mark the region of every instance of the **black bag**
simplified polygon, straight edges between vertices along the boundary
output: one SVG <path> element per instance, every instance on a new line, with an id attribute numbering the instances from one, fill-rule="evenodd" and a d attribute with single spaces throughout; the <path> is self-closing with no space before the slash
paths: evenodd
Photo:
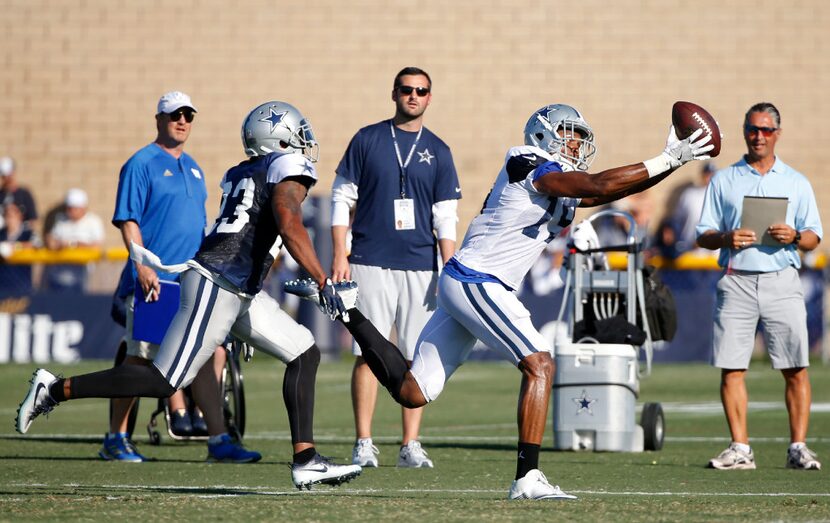
<path id="1" fill-rule="evenodd" d="M 575 323 L 573 335 L 573 341 L 578 342 L 585 337 L 592 338 L 602 344 L 626 344 L 638 346 L 643 345 L 647 339 L 645 331 L 641 328 L 628 322 L 623 315 L 618 315 L 607 318 L 598 320 L 592 319 L 588 321 L 582 320 Z"/>
<path id="2" fill-rule="evenodd" d="M 654 266 L 647 266 L 642 269 L 643 275 L 645 307 L 649 327 L 653 341 L 665 340 L 670 342 L 674 337 L 677 330 L 677 312 L 675 302 L 670 289 L 657 277 Z M 642 321 L 637 322 L 642 328 Z"/>

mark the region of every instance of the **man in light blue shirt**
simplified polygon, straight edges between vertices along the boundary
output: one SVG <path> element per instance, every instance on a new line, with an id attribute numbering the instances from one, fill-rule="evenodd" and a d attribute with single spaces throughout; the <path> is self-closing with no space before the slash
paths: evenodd
<path id="1" fill-rule="evenodd" d="M 791 443 L 788 452 L 786 467 L 815 471 L 822 467 L 816 456 L 805 444 L 811 403 L 811 388 L 807 371 L 809 351 L 806 322 L 806 308 L 797 270 L 802 265 L 797 249 L 809 252 L 817 247 L 823 233 L 814 193 L 808 180 L 774 155 L 774 148 L 781 134 L 780 113 L 772 103 L 759 103 L 751 107 L 745 116 L 743 133 L 748 152 L 740 161 L 716 173 L 707 190 L 700 222 L 697 227 L 698 243 L 703 249 L 720 250 L 719 263 L 725 270 L 718 284 L 714 331 L 713 364 L 722 371 L 721 396 L 732 438 L 730 446 L 708 464 L 715 469 L 755 469 L 754 455 L 749 445 L 746 414 L 748 401 L 745 377 L 752 353 L 759 320 L 765 332 L 766 345 L 773 367 L 782 371 L 786 384 L 786 403 L 789 414 Z M 773 223 L 764 232 L 777 244 L 765 246 L 753 230 L 741 227 L 744 196 L 788 198 L 785 223 Z"/>

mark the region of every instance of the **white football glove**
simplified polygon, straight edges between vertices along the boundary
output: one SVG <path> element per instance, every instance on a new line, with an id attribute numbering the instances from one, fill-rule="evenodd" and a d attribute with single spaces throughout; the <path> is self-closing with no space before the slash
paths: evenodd
<path id="1" fill-rule="evenodd" d="M 643 162 L 647 169 L 650 177 L 658 175 L 677 168 L 690 161 L 697 160 L 705 160 L 711 158 L 707 153 L 713 149 L 715 145 L 709 144 L 712 135 L 707 135 L 702 138 L 698 139 L 703 133 L 702 129 L 697 130 L 684 140 L 679 140 L 672 124 L 669 129 L 669 133 L 664 151 L 658 156 L 650 160 Z"/>

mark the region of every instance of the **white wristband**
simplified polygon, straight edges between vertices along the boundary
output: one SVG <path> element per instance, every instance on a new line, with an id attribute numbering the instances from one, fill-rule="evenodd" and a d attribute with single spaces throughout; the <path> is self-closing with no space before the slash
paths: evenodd
<path id="1" fill-rule="evenodd" d="M 643 162 L 648 172 L 650 178 L 664 173 L 673 168 L 675 163 L 671 157 L 664 153 L 662 153 L 656 157 Z"/>

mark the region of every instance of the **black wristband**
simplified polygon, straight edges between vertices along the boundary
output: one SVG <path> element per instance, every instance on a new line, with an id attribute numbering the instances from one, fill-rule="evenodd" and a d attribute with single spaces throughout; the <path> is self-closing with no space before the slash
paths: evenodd
<path id="1" fill-rule="evenodd" d="M 798 246 L 798 244 L 801 239 L 801 233 L 797 231 L 791 243 L 792 244 L 796 246 Z"/>

